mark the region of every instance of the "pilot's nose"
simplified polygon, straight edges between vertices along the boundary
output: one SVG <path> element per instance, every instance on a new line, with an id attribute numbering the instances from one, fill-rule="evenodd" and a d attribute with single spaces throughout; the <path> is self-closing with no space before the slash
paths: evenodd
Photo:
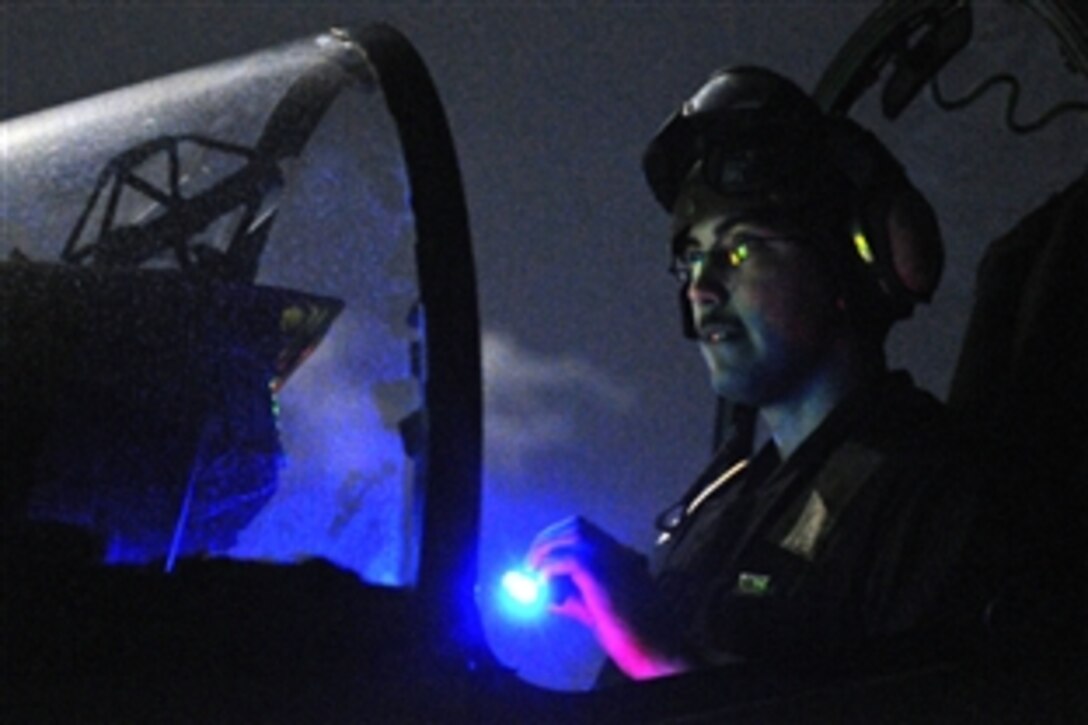
<path id="1" fill-rule="evenodd" d="M 725 302 L 729 294 L 721 274 L 715 274 L 711 265 L 705 264 L 694 270 L 687 291 L 688 300 L 694 309 L 709 307 Z"/>

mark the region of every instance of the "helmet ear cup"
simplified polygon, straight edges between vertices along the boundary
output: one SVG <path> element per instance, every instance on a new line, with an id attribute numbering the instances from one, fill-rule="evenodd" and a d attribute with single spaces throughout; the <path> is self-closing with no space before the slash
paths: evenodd
<path id="1" fill-rule="evenodd" d="M 929 301 L 937 288 L 943 267 L 943 246 L 935 213 L 926 199 L 910 181 L 902 167 L 876 137 L 848 119 L 829 119 L 828 148 L 830 160 L 847 179 L 854 197 L 851 207 L 854 211 L 846 243 L 852 247 L 850 256 L 854 269 L 851 277 L 859 280 L 863 288 L 860 295 L 867 305 L 876 305 L 875 313 L 891 321 L 909 317 L 915 304 Z"/>
<path id="2" fill-rule="evenodd" d="M 895 275 L 903 290 L 915 302 L 929 302 L 937 289 L 943 269 L 944 253 L 937 218 L 931 206 L 918 190 L 908 184 L 899 190 L 891 201 L 886 218 L 886 228 L 891 260 Z"/>

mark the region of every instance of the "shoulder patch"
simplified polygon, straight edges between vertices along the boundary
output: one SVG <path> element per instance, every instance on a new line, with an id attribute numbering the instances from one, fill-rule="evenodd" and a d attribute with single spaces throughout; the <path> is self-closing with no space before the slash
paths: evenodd
<path id="1" fill-rule="evenodd" d="M 772 530 L 770 539 L 780 547 L 808 561 L 813 561 L 843 512 L 854 497 L 866 484 L 886 457 L 879 451 L 851 441 L 836 450 L 816 475 L 806 494 L 802 493 Z"/>

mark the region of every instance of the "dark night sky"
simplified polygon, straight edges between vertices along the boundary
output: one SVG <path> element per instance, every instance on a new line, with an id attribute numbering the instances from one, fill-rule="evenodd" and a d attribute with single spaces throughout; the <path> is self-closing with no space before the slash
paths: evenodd
<path id="1" fill-rule="evenodd" d="M 683 490 L 706 456 L 713 403 L 698 353 L 680 338 L 672 281 L 665 272 L 667 219 L 652 203 L 638 169 L 642 148 L 664 118 L 718 66 L 747 63 L 771 66 L 811 89 L 834 54 L 878 2 L 733 2 L 515 3 L 511 2 L 197 3 L 26 3 L 0 6 L 0 116 L 7 118 L 115 87 L 344 25 L 386 20 L 408 36 L 424 56 L 444 100 L 460 157 L 474 234 L 487 365 L 488 453 L 484 564 L 518 556 L 537 528 L 566 513 L 583 512 L 633 545 L 647 546 L 653 514 Z M 894 125 L 878 120 L 872 97 L 857 110 L 899 154 L 942 218 L 948 252 L 947 279 L 934 304 L 895 334 L 892 361 L 912 369 L 923 386 L 944 394 L 970 298 L 974 266 L 984 244 L 1083 170 L 1083 117 L 1061 119 L 1039 135 L 1019 139 L 1000 127 L 1005 94 L 992 94 L 961 114 L 946 114 L 922 97 Z M 1026 81 L 1021 117 L 1033 117 L 1059 99 L 1085 95 L 1084 80 L 1061 67 L 1055 41 L 1037 18 L 1007 3 L 977 2 L 975 41 L 947 71 L 945 87 L 960 93 L 994 71 L 1015 70 Z M 581 635 L 550 625 L 507 645 L 502 655 L 532 679 L 554 685 L 582 684 L 594 665 Z M 531 647 L 552 652 L 560 634 L 570 650 L 542 658 Z"/>

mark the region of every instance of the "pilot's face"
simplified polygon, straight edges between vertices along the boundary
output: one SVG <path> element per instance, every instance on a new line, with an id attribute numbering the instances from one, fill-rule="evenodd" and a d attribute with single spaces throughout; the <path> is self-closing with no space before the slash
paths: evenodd
<path id="1" fill-rule="evenodd" d="M 688 188 L 678 201 L 674 213 L 676 267 L 689 282 L 688 297 L 701 349 L 710 371 L 712 384 L 717 393 L 734 402 L 760 407 L 782 402 L 792 396 L 802 395 L 826 362 L 833 341 L 841 329 L 841 318 L 836 309 L 834 288 L 824 262 L 795 225 L 746 203 L 727 200 L 696 188 Z"/>

